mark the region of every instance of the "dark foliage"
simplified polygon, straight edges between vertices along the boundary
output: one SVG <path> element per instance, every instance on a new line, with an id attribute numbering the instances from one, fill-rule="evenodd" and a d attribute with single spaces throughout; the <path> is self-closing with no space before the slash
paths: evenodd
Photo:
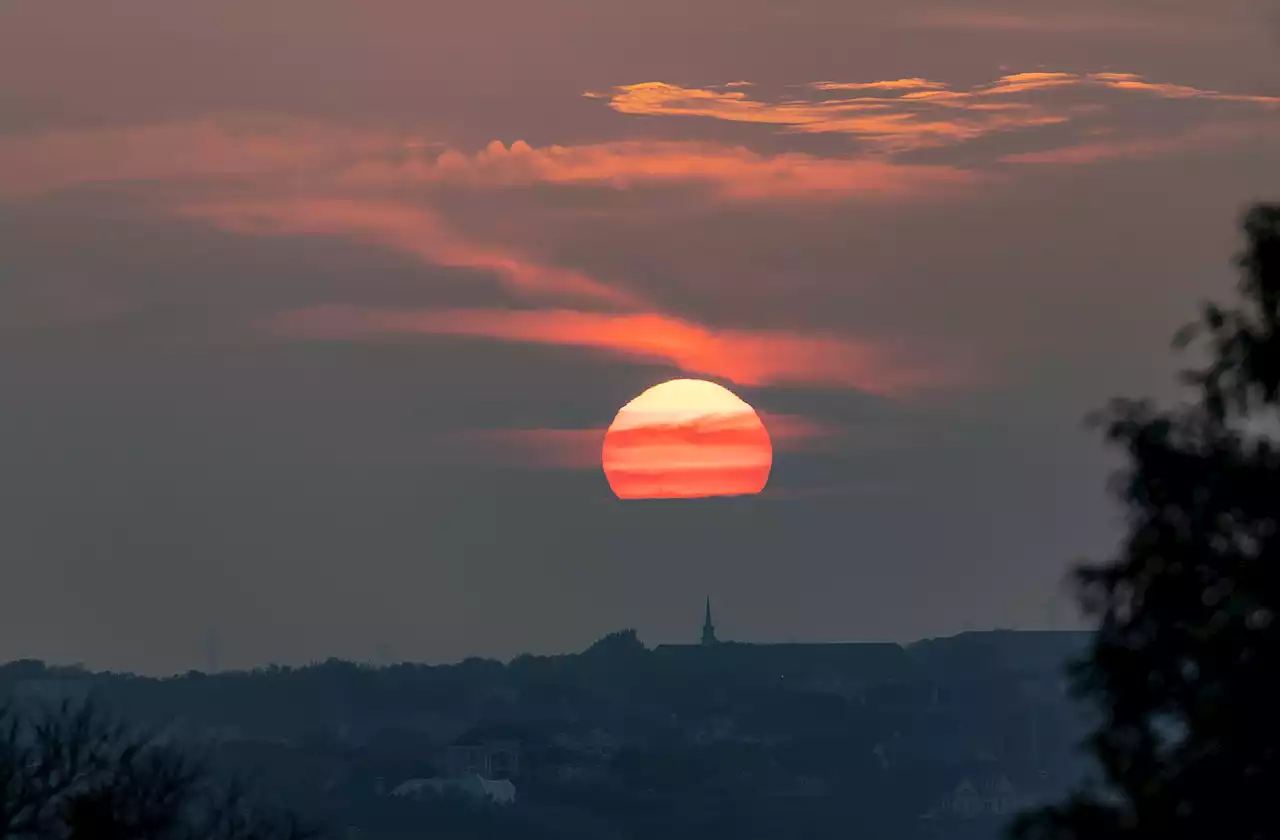
<path id="1" fill-rule="evenodd" d="M 1097 705 L 1104 717 L 1088 743 L 1103 776 L 1058 806 L 1023 816 L 1012 833 L 1018 840 L 1231 838 L 1280 838 L 1280 817 L 1273 798 L 1280 787 L 1280 544 L 1280 450 L 1267 433 L 1280 416 L 1280 206 L 1258 206 L 1243 222 L 1248 246 L 1238 261 L 1243 275 L 1239 308 L 1206 305 L 1201 321 L 1181 333 L 1176 342 L 1184 347 L 1199 338 L 1208 349 L 1208 363 L 1183 375 L 1197 396 L 1192 404 L 1163 412 L 1144 402 L 1118 402 L 1103 416 L 1109 440 L 1125 449 L 1129 463 L 1117 488 L 1128 511 L 1129 531 L 1117 558 L 1076 572 L 1082 606 L 1099 623 L 1091 650 L 1072 672 L 1077 692 Z"/>
<path id="2" fill-rule="evenodd" d="M 287 818 L 275 819 L 254 811 L 246 805 L 241 785 L 218 785 L 204 765 L 177 748 L 109 721 L 92 706 L 66 703 L 37 714 L 20 713 L 10 707 L 0 708 L 0 838 L 19 840 L 227 840 L 300 840 L 314 835 Z"/>

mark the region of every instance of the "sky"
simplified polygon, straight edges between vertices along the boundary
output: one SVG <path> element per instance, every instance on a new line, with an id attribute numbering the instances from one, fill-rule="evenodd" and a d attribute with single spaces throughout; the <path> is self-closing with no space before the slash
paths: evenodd
<path id="1" fill-rule="evenodd" d="M 204 666 L 211 636 L 223 668 L 340 658 L 438 661 L 580 650 L 605 633 L 632 626 L 648 644 L 697 640 L 704 597 L 711 596 L 721 638 L 755 641 L 909 640 L 989 627 L 1071 627 L 1075 620 L 1062 577 L 1077 559 L 1106 557 L 1121 531 L 1105 480 L 1118 463 L 1082 419 L 1117 394 L 1175 399 L 1169 338 L 1204 298 L 1229 295 L 1241 212 L 1276 191 L 1280 132 L 1280 16 L 1254 0 L 972 3 L 931 0 L 499 0 L 445 5 L 403 0 L 128 0 L 82 4 L 12 0 L 0 5 L 0 660 L 27 657 L 160 674 Z M 770 484 L 759 497 L 619 502 L 600 468 L 602 434 L 622 404 L 673 377 L 704 378 L 727 386 L 762 414 L 775 446 Z"/>

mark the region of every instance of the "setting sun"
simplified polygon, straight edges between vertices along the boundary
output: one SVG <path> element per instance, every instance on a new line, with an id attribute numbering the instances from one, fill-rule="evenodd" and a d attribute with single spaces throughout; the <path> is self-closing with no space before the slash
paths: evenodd
<path id="1" fill-rule="evenodd" d="M 772 465 L 772 441 L 762 421 L 750 405 L 719 384 L 701 380 L 677 379 L 652 387 L 622 407 L 606 433 L 601 462 L 610 486 L 619 498 L 686 498 L 756 494 L 764 490 Z"/>

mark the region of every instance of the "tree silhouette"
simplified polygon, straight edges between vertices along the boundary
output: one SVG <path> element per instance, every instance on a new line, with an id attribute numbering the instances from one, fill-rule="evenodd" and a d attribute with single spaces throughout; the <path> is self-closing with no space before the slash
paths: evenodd
<path id="1" fill-rule="evenodd" d="M 1280 206 L 1262 205 L 1249 210 L 1243 225 L 1247 246 L 1239 258 L 1241 306 L 1205 305 L 1200 321 L 1184 329 L 1174 341 L 1181 348 L 1198 342 L 1209 352 L 1206 364 L 1182 373 L 1196 398 L 1177 409 L 1159 410 L 1147 402 L 1117 401 L 1100 417 L 1110 441 L 1126 450 L 1128 465 L 1117 478 L 1117 491 L 1128 511 L 1128 533 L 1114 561 L 1076 569 L 1081 606 L 1098 624 L 1089 653 L 1071 669 L 1075 692 L 1101 711 L 1100 723 L 1087 742 L 1102 774 L 1057 805 L 1022 815 L 1011 832 L 1019 840 L 1142 838 L 1232 840 L 1280 837 L 1280 815 L 1274 798 L 1280 789 L 1280 536 L 1280 456 L 1273 427 L 1280 413 Z"/>
<path id="2" fill-rule="evenodd" d="M 63 838 L 67 840 L 299 840 L 313 833 L 302 830 L 292 818 L 274 818 L 248 807 L 241 784 L 218 784 L 207 767 L 177 748 L 110 721 L 93 706 L 65 704 L 35 714 L 18 712 L 11 706 L 0 708 L 0 838 L 17 840 Z"/>

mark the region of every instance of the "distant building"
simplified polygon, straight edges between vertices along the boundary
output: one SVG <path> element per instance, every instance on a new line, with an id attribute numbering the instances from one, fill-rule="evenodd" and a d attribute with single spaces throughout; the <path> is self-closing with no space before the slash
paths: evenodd
<path id="1" fill-rule="evenodd" d="M 701 639 L 701 644 L 705 646 L 709 645 L 713 645 L 717 643 L 717 639 L 711 613 L 711 606 L 709 596 L 706 601 L 705 610 L 705 616 Z"/>
<path id="2" fill-rule="evenodd" d="M 476 730 L 462 736 L 446 747 L 442 764 L 445 775 L 450 778 L 458 778 L 473 775 L 486 779 L 512 779 L 519 776 L 521 765 L 521 742 L 514 733 L 503 729 L 496 728 L 491 730 Z"/>
<path id="3" fill-rule="evenodd" d="M 945 794 L 931 810 L 921 816 L 927 819 L 948 818 L 971 819 L 984 816 L 1005 816 L 1015 813 L 1026 806 L 1027 798 L 1021 795 L 1008 778 L 1001 775 L 973 778 L 965 777 L 950 791 Z"/>
<path id="4" fill-rule="evenodd" d="M 416 778 L 405 781 L 391 791 L 391 796 L 419 799 L 428 794 L 441 795 L 459 795 L 475 801 L 507 806 L 515 801 L 516 791 L 514 784 L 508 779 L 486 779 L 474 774 L 455 778 Z"/>

